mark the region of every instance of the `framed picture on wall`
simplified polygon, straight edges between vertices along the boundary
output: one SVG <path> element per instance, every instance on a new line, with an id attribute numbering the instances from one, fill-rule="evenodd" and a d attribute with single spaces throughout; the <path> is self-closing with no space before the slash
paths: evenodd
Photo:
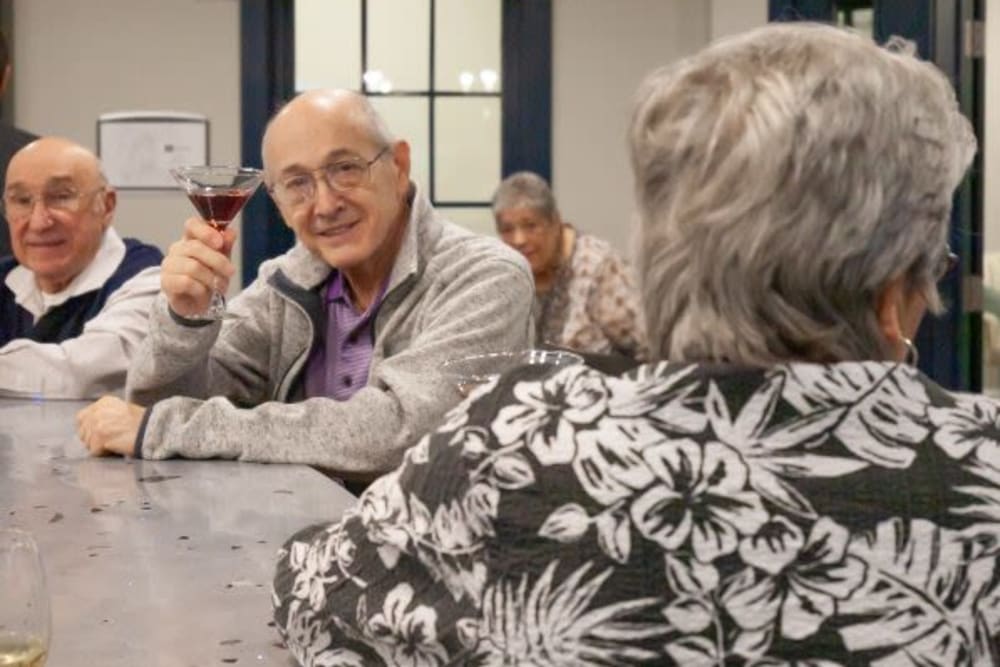
<path id="1" fill-rule="evenodd" d="M 209 120 L 202 114 L 168 111 L 122 111 L 102 114 L 97 121 L 97 150 L 110 184 L 119 189 L 174 189 L 178 187 L 168 169 L 185 165 L 206 165 L 209 160 Z"/>

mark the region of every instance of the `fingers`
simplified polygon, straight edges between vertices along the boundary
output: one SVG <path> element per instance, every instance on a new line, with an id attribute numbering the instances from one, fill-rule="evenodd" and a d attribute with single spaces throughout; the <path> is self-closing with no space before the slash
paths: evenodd
<path id="1" fill-rule="evenodd" d="M 225 254 L 209 246 L 206 241 L 220 241 L 227 253 L 235 239 L 235 233 L 227 230 L 223 233 L 217 232 L 198 219 L 188 220 L 188 229 L 204 238 L 189 238 L 186 231 L 185 238 L 171 245 L 161 267 L 161 287 L 174 311 L 182 315 L 189 315 L 204 311 L 214 290 L 226 292 L 231 277 L 235 272 L 235 267 Z"/>
<path id="2" fill-rule="evenodd" d="M 112 454 L 134 455 L 134 442 L 144 410 L 136 406 L 131 406 L 114 396 L 105 396 L 77 413 L 76 418 L 78 436 L 92 456 L 104 456 Z"/>
<path id="3" fill-rule="evenodd" d="M 198 217 L 193 217 L 186 220 L 185 224 L 183 240 L 199 241 L 213 250 L 228 255 L 232 248 L 237 237 L 237 231 L 230 226 L 220 230 Z"/>
<path id="4" fill-rule="evenodd" d="M 95 415 L 101 399 L 100 400 L 81 410 L 76 414 L 77 433 L 79 438 L 83 443 L 91 455 L 96 456 L 105 455 L 107 452 L 102 445 L 100 436 L 95 428 Z"/>
<path id="5" fill-rule="evenodd" d="M 165 291 L 170 294 L 172 288 L 178 288 L 180 292 L 189 293 L 189 286 L 197 291 L 195 283 L 209 290 L 221 284 L 227 284 L 235 270 L 231 263 L 221 255 L 202 247 L 194 249 L 195 257 L 185 253 L 185 249 L 171 249 L 161 266 L 161 283 Z M 211 253 L 209 257 L 201 256 L 204 251 Z"/>

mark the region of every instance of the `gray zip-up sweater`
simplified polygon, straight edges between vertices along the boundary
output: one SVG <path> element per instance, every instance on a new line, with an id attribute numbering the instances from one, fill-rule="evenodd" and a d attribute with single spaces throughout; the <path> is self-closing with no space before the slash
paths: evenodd
<path id="1" fill-rule="evenodd" d="M 302 463 L 320 466 L 348 478 L 367 478 L 399 465 L 404 450 L 461 399 L 456 387 L 439 370 L 444 360 L 482 352 L 525 348 L 532 344 L 531 306 L 534 293 L 532 276 L 524 258 L 495 239 L 476 235 L 437 217 L 427 200 L 417 192 L 403 242 L 374 325 L 374 349 L 368 384 L 345 402 L 320 397 L 295 402 L 315 333 L 325 320 L 320 291 L 332 268 L 300 245 L 261 265 L 257 279 L 227 306 L 245 319 L 196 324 L 173 315 L 161 293 L 150 314 L 150 331 L 129 372 L 126 392 L 130 400 L 149 407 L 137 441 L 137 455 L 151 460 L 179 456 L 190 458 L 234 458 L 249 461 Z"/>

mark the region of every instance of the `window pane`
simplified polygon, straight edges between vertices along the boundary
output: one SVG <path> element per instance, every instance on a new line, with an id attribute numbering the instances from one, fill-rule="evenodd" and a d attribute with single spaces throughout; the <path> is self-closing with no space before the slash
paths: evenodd
<path id="1" fill-rule="evenodd" d="M 474 232 L 496 238 L 495 226 L 491 209 L 485 206 L 483 207 L 439 207 L 438 211 L 441 216 Z"/>
<path id="2" fill-rule="evenodd" d="M 501 99 L 494 97 L 452 98 L 435 99 L 435 199 L 443 201 L 488 201 L 500 180 L 501 158 Z"/>
<path id="3" fill-rule="evenodd" d="M 495 92 L 500 90 L 501 54 L 501 0 L 436 0 L 435 30 L 436 42 L 435 89 L 453 91 Z"/>
<path id="4" fill-rule="evenodd" d="M 297 91 L 330 87 L 359 89 L 361 77 L 361 9 L 360 0 L 296 0 L 294 5 L 295 11 L 295 85 Z"/>
<path id="5" fill-rule="evenodd" d="M 367 27 L 368 61 L 365 82 L 367 92 L 424 91 L 429 90 L 429 27 L 430 15 L 429 0 L 367 0 Z"/>
<path id="6" fill-rule="evenodd" d="M 371 97 L 370 101 L 386 122 L 391 132 L 399 139 L 406 140 L 411 146 L 411 178 L 420 188 L 423 193 L 429 196 L 428 189 L 429 134 L 428 129 L 429 106 L 426 98 Z"/>

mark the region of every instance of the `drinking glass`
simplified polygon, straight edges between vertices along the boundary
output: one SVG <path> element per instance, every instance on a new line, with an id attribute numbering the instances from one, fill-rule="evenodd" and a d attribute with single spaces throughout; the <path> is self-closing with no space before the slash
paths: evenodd
<path id="1" fill-rule="evenodd" d="M 580 355 L 570 352 L 559 350 L 529 349 L 525 350 L 478 354 L 445 361 L 441 367 L 446 376 L 452 379 L 463 396 L 468 396 L 474 388 L 490 381 L 511 369 L 525 365 L 557 368 L 582 363 L 583 359 Z"/>
<path id="2" fill-rule="evenodd" d="M 245 167 L 211 165 L 207 166 L 185 166 L 171 169 L 170 173 L 182 187 L 202 218 L 211 226 L 221 232 L 226 229 L 233 219 L 262 182 L 263 174 L 261 170 Z M 225 299 L 217 289 L 213 289 L 211 302 L 207 311 L 194 317 L 210 320 L 232 319 L 236 317 L 226 310 Z"/>
<path id="3" fill-rule="evenodd" d="M 38 549 L 30 533 L 17 529 L 0 529 L 0 667 L 41 667 L 45 664 L 50 640 L 50 611 L 44 573 Z"/>

